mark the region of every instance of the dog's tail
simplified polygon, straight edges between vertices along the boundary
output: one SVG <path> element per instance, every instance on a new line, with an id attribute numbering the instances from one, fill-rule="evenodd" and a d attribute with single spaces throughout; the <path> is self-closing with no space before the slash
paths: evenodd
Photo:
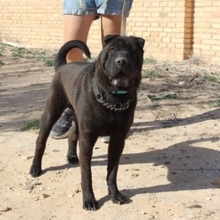
<path id="1" fill-rule="evenodd" d="M 66 60 L 67 53 L 72 49 L 74 48 L 78 48 L 81 49 L 88 58 L 91 58 L 91 54 L 89 49 L 85 43 L 79 40 L 71 40 L 64 44 L 60 49 L 56 57 L 55 62 L 55 71 L 56 71 L 63 65 L 67 63 Z"/>

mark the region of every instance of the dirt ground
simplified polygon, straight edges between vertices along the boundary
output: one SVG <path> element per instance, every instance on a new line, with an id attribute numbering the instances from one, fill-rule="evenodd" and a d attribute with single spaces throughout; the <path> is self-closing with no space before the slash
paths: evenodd
<path id="1" fill-rule="evenodd" d="M 54 140 L 49 137 L 43 161 L 44 174 L 38 178 L 34 179 L 28 173 L 32 161 L 37 135 L 37 130 L 20 131 L 21 127 L 26 123 L 41 116 L 48 88 L 54 74 L 53 67 L 45 67 L 43 60 L 16 57 L 7 52 L 0 59 L 4 65 L 0 66 L 0 191 L 0 220 L 39 220 L 44 219 L 70 220 L 75 219 L 114 220 L 118 219 L 129 220 L 167 220 L 186 220 L 190 219 L 201 220 L 215 220 L 220 219 L 220 207 L 219 203 L 220 187 L 220 108 L 210 105 L 219 99 L 220 83 L 207 81 L 202 74 L 213 69 L 220 71 L 218 66 L 213 67 L 196 61 L 183 63 L 172 62 L 151 64 L 144 67 L 142 84 L 138 95 L 139 99 L 134 121 L 121 159 L 118 176 L 118 186 L 130 200 L 128 204 L 120 206 L 111 202 L 107 194 L 106 177 L 106 161 L 107 145 L 98 140 L 94 149 L 92 165 L 94 193 L 101 209 L 95 212 L 82 210 L 82 195 L 80 185 L 80 167 L 67 164 L 66 160 L 67 140 Z M 146 76 L 150 73 L 161 73 L 164 77 L 151 79 Z"/>

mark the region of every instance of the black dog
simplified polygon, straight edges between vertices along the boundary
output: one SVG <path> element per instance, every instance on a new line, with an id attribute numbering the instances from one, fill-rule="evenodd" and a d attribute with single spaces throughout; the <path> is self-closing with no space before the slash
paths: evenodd
<path id="1" fill-rule="evenodd" d="M 66 64 L 66 56 L 69 50 L 73 48 L 80 48 L 90 58 L 90 52 L 87 46 L 81 41 L 70 41 L 63 45 L 58 53 L 55 63 L 55 69 L 56 73 L 53 79 L 40 124 L 40 132 L 36 142 L 36 148 L 34 157 L 30 172 L 33 177 L 39 176 L 42 171 L 41 164 L 46 145 L 46 142 L 52 127 L 59 118 L 66 107 L 72 108 L 75 115 L 75 126 L 72 127 L 69 133 L 68 142 L 69 146 L 67 156 L 68 162 L 77 164 L 78 160 L 76 149 L 78 140 L 80 152 L 79 157 L 81 172 L 81 176 L 82 180 L 81 184 L 83 196 L 83 208 L 90 210 L 97 210 L 98 205 L 93 193 L 91 173 L 91 161 L 93 149 L 96 141 L 99 136 L 110 136 L 110 141 L 108 151 L 108 157 L 107 180 L 108 188 L 111 199 L 114 203 L 124 204 L 128 201 L 124 195 L 120 193 L 117 187 L 116 179 L 119 162 L 124 146 L 126 136 L 133 122 L 134 115 L 137 99 L 137 90 L 141 80 L 141 73 L 143 62 L 143 53 L 144 39 L 133 36 L 129 37 L 114 35 L 108 35 L 105 39 L 105 45 L 97 60 L 93 62 L 75 62 Z"/>

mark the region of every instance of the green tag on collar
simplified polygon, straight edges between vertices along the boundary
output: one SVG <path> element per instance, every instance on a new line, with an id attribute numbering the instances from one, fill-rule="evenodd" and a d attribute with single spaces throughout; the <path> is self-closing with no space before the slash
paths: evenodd
<path id="1" fill-rule="evenodd" d="M 119 90 L 115 91 L 111 91 L 112 94 L 127 94 L 127 91 L 123 90 Z"/>

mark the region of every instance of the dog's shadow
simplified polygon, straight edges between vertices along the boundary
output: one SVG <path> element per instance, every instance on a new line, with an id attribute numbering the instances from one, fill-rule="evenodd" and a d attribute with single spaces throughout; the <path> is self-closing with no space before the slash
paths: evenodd
<path id="1" fill-rule="evenodd" d="M 189 125 L 199 123 L 210 120 L 219 120 L 220 118 L 220 112 L 219 108 L 216 108 L 198 115 L 194 115 L 190 117 L 184 118 L 175 118 L 174 115 L 170 115 L 170 119 L 164 120 L 158 120 L 142 122 L 135 122 L 132 126 L 129 133 L 130 134 L 138 132 L 149 131 L 167 128 L 168 127 L 177 127 Z"/>
<path id="2" fill-rule="evenodd" d="M 58 166 L 52 166 L 47 168 L 43 170 L 42 171 L 42 175 L 48 172 L 52 171 L 67 170 L 74 167 L 76 167 L 79 165 L 75 165 L 68 163 Z"/>
<path id="3" fill-rule="evenodd" d="M 140 178 L 141 186 L 146 185 L 146 187 L 121 190 L 130 198 L 129 202 L 132 202 L 131 198 L 137 194 L 154 193 L 175 191 L 192 190 L 219 188 L 220 184 L 220 151 L 207 148 L 214 142 L 220 142 L 219 138 L 205 138 L 203 139 L 198 139 L 181 142 L 161 150 L 153 150 L 148 152 L 144 152 L 136 154 L 123 154 L 120 161 L 120 164 L 143 164 L 152 163 L 154 164 L 147 167 L 153 173 L 152 169 L 158 169 L 154 166 L 160 166 L 167 169 L 167 178 L 170 183 L 163 185 L 158 185 L 147 187 L 147 182 L 145 183 Z M 101 155 L 93 157 L 92 166 L 106 166 L 107 162 L 107 155 Z M 66 169 L 73 167 L 70 163 L 64 165 L 55 167 L 51 167 L 45 170 L 45 172 L 50 171 Z M 99 202 L 101 206 L 107 201 L 109 200 L 109 196 L 104 196 Z M 198 147 L 199 143 L 203 145 L 207 144 L 207 147 Z M 141 175 L 147 175 L 147 172 L 138 176 L 141 178 Z M 144 177 L 143 180 L 148 179 Z"/>
<path id="4" fill-rule="evenodd" d="M 132 196 L 136 194 L 143 193 L 153 193 L 173 191 L 206 189 L 215 188 L 219 187 L 220 175 L 220 151 L 209 149 L 208 146 L 209 145 L 214 142 L 220 142 L 220 138 L 206 138 L 202 139 L 198 139 L 181 142 L 164 149 L 160 150 L 153 150 L 149 152 L 145 152 L 136 154 L 123 154 L 121 158 L 120 164 L 142 164 L 153 163 L 153 167 L 149 167 L 149 170 L 153 169 L 154 170 L 156 166 L 160 166 L 163 168 L 167 168 L 168 172 L 167 177 L 170 183 L 165 185 L 159 185 L 152 187 L 140 188 L 129 190 L 125 190 Z M 207 147 L 207 148 L 195 146 L 201 143 L 207 143 Z M 103 161 L 94 161 L 94 165 L 102 165 Z M 106 155 L 94 157 L 94 159 L 102 157 L 102 158 L 106 158 Z M 215 184 L 215 180 L 218 180 L 218 184 Z M 148 185 L 144 183 L 141 182 L 142 185 Z"/>

